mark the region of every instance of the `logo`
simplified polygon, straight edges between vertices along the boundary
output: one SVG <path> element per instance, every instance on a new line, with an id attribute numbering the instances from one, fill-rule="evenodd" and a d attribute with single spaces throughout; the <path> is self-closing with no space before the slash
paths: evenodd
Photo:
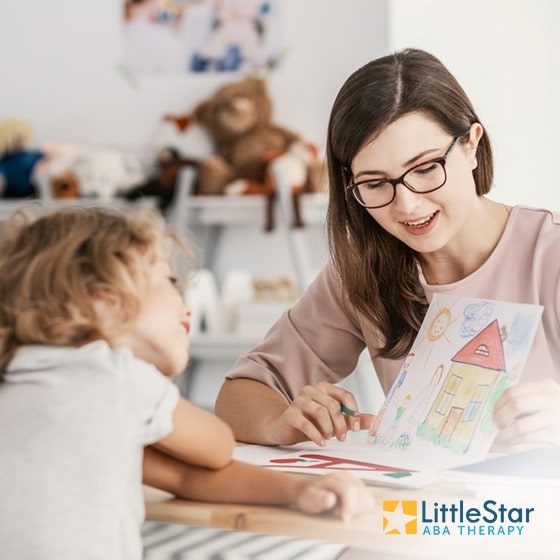
<path id="1" fill-rule="evenodd" d="M 417 534 L 417 501 L 413 500 L 383 500 L 383 532 L 386 534 Z"/>
<path id="2" fill-rule="evenodd" d="M 516 505 L 512 507 L 492 499 L 485 500 L 482 504 L 474 505 L 461 499 L 457 502 L 445 503 L 410 500 L 383 500 L 382 521 L 384 534 L 429 535 L 437 536 L 454 534 L 467 537 L 478 536 L 497 536 L 524 535 L 527 527 L 533 520 L 535 508 Z"/>

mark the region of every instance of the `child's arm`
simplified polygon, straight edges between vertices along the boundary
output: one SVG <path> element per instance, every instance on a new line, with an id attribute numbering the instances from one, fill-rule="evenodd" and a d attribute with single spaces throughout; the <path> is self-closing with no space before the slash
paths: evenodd
<path id="1" fill-rule="evenodd" d="M 360 480 L 346 473 L 336 473 L 318 477 L 308 477 L 269 470 L 264 468 L 235 461 L 218 470 L 210 470 L 183 463 L 158 451 L 152 447 L 146 447 L 144 455 L 144 483 L 169 492 L 181 498 L 201 501 L 279 505 L 296 505 L 301 511 L 313 514 L 331 510 L 336 516 L 346 519 L 373 509 L 374 503 L 373 494 Z"/>
<path id="2" fill-rule="evenodd" d="M 165 453 L 193 465 L 214 469 L 223 467 L 231 461 L 235 441 L 231 430 L 226 423 L 214 415 L 192 404 L 184 399 L 180 399 L 173 414 L 173 431 L 154 445 Z"/>

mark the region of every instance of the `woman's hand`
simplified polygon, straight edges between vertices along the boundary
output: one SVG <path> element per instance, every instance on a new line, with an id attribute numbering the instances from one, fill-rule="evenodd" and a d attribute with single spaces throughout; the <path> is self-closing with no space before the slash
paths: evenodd
<path id="1" fill-rule="evenodd" d="M 510 452 L 519 451 L 532 447 L 545 445 L 560 446 L 560 385 L 551 379 L 525 383 L 520 383 L 507 389 L 497 402 L 494 411 L 494 420 L 499 431 L 494 444 L 498 449 Z"/>
<path id="2" fill-rule="evenodd" d="M 274 433 L 274 440 L 284 446 L 306 440 L 310 440 L 321 446 L 326 445 L 326 440 L 334 436 L 340 441 L 344 441 L 349 430 L 357 431 L 369 428 L 374 420 L 373 415 L 359 413 L 356 401 L 352 393 L 338 386 L 325 382 L 321 382 L 316 385 L 306 385 L 294 400 L 274 422 L 271 427 Z M 342 412 L 341 405 L 347 412 Z M 348 412 L 354 411 L 353 416 Z"/>
<path id="3" fill-rule="evenodd" d="M 315 514 L 330 511 L 336 516 L 346 520 L 369 511 L 373 511 L 375 501 L 372 491 L 361 481 L 348 473 L 339 472 L 331 474 L 306 479 L 301 485 L 296 504 L 301 511 L 311 514 Z"/>

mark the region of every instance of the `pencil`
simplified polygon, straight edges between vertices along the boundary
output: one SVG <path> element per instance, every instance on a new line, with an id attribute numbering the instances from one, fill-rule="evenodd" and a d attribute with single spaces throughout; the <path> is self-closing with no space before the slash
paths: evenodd
<path id="1" fill-rule="evenodd" d="M 358 413 L 342 404 L 341 404 L 340 408 L 341 412 L 348 415 L 353 417 L 358 415 Z"/>

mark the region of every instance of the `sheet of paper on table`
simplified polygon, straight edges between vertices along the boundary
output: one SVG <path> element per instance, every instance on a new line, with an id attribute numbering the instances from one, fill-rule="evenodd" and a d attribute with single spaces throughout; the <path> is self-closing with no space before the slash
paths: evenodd
<path id="1" fill-rule="evenodd" d="M 329 440 L 323 449 L 310 441 L 286 447 L 274 447 L 255 445 L 243 445 L 236 448 L 234 452 L 235 459 L 277 470 L 305 474 L 320 475 L 341 470 L 350 472 L 369 484 L 374 485 L 409 488 L 421 488 L 440 481 L 440 474 L 434 470 L 419 471 L 407 467 L 406 461 L 396 467 L 394 454 L 375 449 L 366 440 L 367 434 L 365 430 L 357 433 L 349 432 L 346 442 L 340 442 L 333 438 Z"/>

